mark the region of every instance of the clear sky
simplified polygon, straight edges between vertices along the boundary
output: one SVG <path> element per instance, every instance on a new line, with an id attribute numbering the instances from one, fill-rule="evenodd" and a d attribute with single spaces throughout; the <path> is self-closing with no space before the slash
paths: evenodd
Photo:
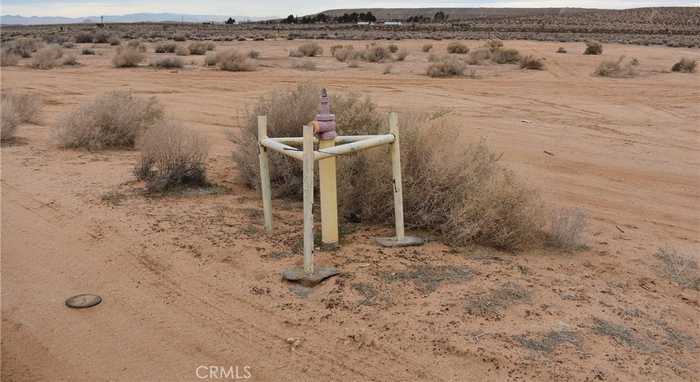
<path id="1" fill-rule="evenodd" d="M 75 17 L 107 15 L 119 15 L 133 13 L 173 13 L 250 16 L 285 16 L 289 14 L 302 15 L 335 8 L 357 8 L 374 7 L 393 8 L 416 7 L 576 7 L 599 8 L 627 8 L 657 6 L 699 6 L 700 0 L 687 1 L 679 0 L 582 0 L 575 1 L 567 0 L 486 0 L 482 1 L 472 0 L 454 1 L 382 0 L 378 1 L 360 0 L 347 1 L 335 0 L 267 0 L 257 1 L 175 0 L 76 0 L 60 1 L 38 0 L 0 0 L 0 13 L 27 16 L 52 16 Z"/>

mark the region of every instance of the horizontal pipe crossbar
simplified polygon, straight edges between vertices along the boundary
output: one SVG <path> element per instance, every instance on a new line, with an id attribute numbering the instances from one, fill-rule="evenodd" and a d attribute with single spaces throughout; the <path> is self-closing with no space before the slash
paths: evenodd
<path id="1" fill-rule="evenodd" d="M 384 134 L 380 135 L 341 136 L 335 138 L 335 143 L 341 143 L 341 145 L 317 151 L 314 151 L 314 159 L 318 160 L 341 155 L 357 152 L 381 145 L 393 143 L 395 139 L 393 134 Z M 263 146 L 299 160 L 303 159 L 302 150 L 288 145 L 291 144 L 302 143 L 303 138 L 299 137 L 287 137 L 283 138 L 266 138 L 259 143 Z"/>

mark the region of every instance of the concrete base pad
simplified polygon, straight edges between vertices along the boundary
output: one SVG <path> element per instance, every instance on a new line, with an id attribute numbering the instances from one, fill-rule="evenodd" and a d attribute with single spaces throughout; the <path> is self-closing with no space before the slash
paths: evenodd
<path id="1" fill-rule="evenodd" d="M 380 245 L 384 247 L 395 247 L 418 246 L 424 244 L 424 240 L 418 237 L 410 236 L 405 236 L 402 240 L 398 241 L 396 237 L 378 237 L 374 240 Z"/>
<path id="2" fill-rule="evenodd" d="M 302 267 L 294 268 L 286 270 L 282 273 L 282 277 L 286 280 L 299 283 L 306 286 L 314 286 L 328 278 L 339 274 L 339 272 L 336 268 L 330 267 L 316 267 L 313 273 L 309 274 L 305 273 Z"/>

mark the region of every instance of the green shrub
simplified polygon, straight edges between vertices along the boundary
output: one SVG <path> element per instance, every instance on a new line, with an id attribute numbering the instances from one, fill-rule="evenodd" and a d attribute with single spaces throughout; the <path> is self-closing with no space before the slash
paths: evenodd
<path id="1" fill-rule="evenodd" d="M 108 148 L 133 148 L 137 139 L 147 130 L 163 118 L 163 110 L 156 98 L 144 98 L 134 97 L 129 91 L 113 91 L 100 96 L 94 100 L 80 105 L 78 109 L 65 113 L 59 117 L 55 131 L 55 138 L 60 146 L 66 148 L 84 148 L 92 150 L 98 150 Z"/>

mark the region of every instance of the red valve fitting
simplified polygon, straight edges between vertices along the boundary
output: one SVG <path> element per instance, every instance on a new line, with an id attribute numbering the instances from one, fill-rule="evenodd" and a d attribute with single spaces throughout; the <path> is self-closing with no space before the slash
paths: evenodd
<path id="1" fill-rule="evenodd" d="M 320 110 L 316 117 L 316 121 L 318 122 L 318 135 L 320 140 L 332 140 L 336 138 L 336 126 L 335 115 L 330 113 L 330 99 L 325 88 L 321 90 L 320 101 Z"/>

